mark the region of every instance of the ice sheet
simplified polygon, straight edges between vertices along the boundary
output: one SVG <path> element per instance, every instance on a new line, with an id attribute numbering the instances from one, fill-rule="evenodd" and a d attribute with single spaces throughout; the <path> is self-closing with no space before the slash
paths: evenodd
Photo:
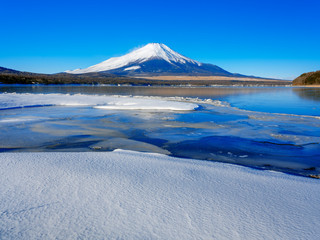
<path id="1" fill-rule="evenodd" d="M 320 144 L 320 123 L 318 117 L 248 111 L 232 107 L 226 102 L 216 100 L 185 97 L 124 96 L 89 95 L 79 94 L 72 95 L 63 94 L 0 94 L 0 105 L 10 109 L 0 111 L 0 151 L 77 151 L 110 151 L 117 148 L 139 151 L 150 151 L 160 153 L 170 153 L 174 156 L 227 162 L 260 167 L 298 174 L 306 176 L 319 174 L 320 168 L 319 162 Z M 69 105 L 64 108 L 60 105 Z M 49 105 L 51 107 L 40 107 Z"/>
<path id="2" fill-rule="evenodd" d="M 67 94 L 25 94 L 5 93 L 0 95 L 0 110 L 5 109 L 25 107 L 57 106 L 93 106 L 108 109 L 127 109 L 136 110 L 134 109 L 143 110 L 168 110 L 187 111 L 196 109 L 198 105 L 194 103 L 180 102 L 175 101 L 154 99 L 141 97 L 119 96 L 88 95 L 80 94 L 71 95 Z"/>

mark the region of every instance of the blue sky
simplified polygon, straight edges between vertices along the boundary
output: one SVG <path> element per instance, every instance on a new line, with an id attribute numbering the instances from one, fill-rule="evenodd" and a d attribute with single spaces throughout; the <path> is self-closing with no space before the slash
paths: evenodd
<path id="1" fill-rule="evenodd" d="M 232 72 L 259 76 L 292 79 L 304 72 L 320 70 L 320 0 L 293 1 L 283 0 L 254 1 L 250 0 L 236 1 L 232 0 L 216 1 L 205 1 L 201 0 L 193 1 L 168 0 L 158 1 L 127 1 L 123 0 L 113 1 L 59 1 L 21 1 L 1 1 L 0 28 L 1 35 L 0 42 L 0 66 L 26 71 L 49 73 L 55 73 L 69 69 L 84 68 L 112 57 L 124 54 L 136 47 L 142 46 L 150 42 L 159 42 L 167 45 L 174 50 L 186 56 L 202 62 L 212 63 Z"/>

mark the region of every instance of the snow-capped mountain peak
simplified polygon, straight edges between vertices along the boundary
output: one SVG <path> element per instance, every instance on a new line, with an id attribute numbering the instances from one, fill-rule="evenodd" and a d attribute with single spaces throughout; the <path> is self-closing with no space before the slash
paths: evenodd
<path id="1" fill-rule="evenodd" d="M 164 44 L 160 43 L 150 43 L 145 46 L 131 53 L 133 55 L 141 59 L 146 59 L 146 60 L 150 59 L 157 58 L 165 60 L 170 63 L 180 63 L 184 64 L 184 63 L 188 62 L 200 65 L 200 63 L 184 56 L 174 51 L 168 47 Z"/>
<path id="2" fill-rule="evenodd" d="M 159 60 L 163 60 L 171 64 L 185 64 L 187 63 L 199 66 L 201 66 L 201 63 L 186 57 L 174 51 L 168 47 L 164 44 L 160 43 L 150 43 L 123 56 L 111 58 L 96 65 L 94 65 L 85 69 L 78 69 L 71 71 L 65 71 L 68 73 L 74 74 L 78 74 L 94 72 L 99 72 L 108 71 L 112 70 L 127 67 L 123 70 L 127 71 L 130 70 L 139 69 L 140 67 L 138 65 L 144 62 L 157 59 Z"/>

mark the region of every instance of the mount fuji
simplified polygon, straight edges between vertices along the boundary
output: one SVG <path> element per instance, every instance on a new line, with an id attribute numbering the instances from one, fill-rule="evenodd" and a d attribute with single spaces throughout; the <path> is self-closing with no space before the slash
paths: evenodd
<path id="1" fill-rule="evenodd" d="M 84 69 L 69 70 L 64 72 L 71 74 L 101 73 L 109 73 L 118 75 L 139 76 L 183 75 L 198 76 L 243 76 L 241 75 L 231 73 L 215 65 L 211 64 L 202 63 L 186 57 L 174 51 L 165 45 L 160 43 L 150 43 L 125 55 L 118 57 L 111 58 L 98 64 L 89 67 Z"/>

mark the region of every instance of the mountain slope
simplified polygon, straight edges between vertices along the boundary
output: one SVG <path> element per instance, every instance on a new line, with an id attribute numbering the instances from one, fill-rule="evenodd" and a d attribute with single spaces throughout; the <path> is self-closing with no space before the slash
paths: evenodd
<path id="1" fill-rule="evenodd" d="M 144 84 L 146 80 L 137 79 L 124 76 L 120 76 L 108 73 L 100 74 L 93 73 L 83 74 L 68 74 L 64 73 L 54 74 L 43 74 L 28 72 L 24 72 L 6 68 L 0 66 L 0 84 L 121 84 L 125 84 L 138 82 L 139 83 Z"/>
<path id="2" fill-rule="evenodd" d="M 92 66 L 85 69 L 78 69 L 71 71 L 66 71 L 66 73 L 75 74 L 82 74 L 96 72 L 106 72 L 121 75 L 136 75 L 140 76 L 149 75 L 207 75 L 232 76 L 235 75 L 215 65 L 201 63 L 186 57 L 174 51 L 165 45 L 158 43 L 150 43 L 145 46 L 120 57 L 111 58 L 98 64 Z"/>
<path id="3" fill-rule="evenodd" d="M 13 73 L 15 74 L 20 73 L 19 71 L 7 68 L 1 67 L 0 68 L 0 74 L 5 73 L 3 74 L 8 73 L 10 74 Z"/>
<path id="4" fill-rule="evenodd" d="M 194 75 L 188 76 L 171 76 L 173 79 L 163 79 L 168 76 L 159 75 L 161 76 L 147 76 L 139 78 L 136 77 L 116 75 L 109 72 L 96 72 L 81 74 L 69 74 L 65 73 L 51 74 L 43 74 L 28 72 L 24 72 L 6 68 L 0 66 L 0 85 L 3 84 L 112 84 L 147 85 L 190 85 L 209 86 L 218 84 L 229 85 L 237 84 L 248 85 L 256 84 L 269 85 L 287 85 L 288 81 L 278 81 L 266 79 L 238 77 L 237 75 L 229 76 L 212 76 L 206 77 L 202 76 L 196 77 Z M 205 64 L 202 65 L 206 67 Z"/>

